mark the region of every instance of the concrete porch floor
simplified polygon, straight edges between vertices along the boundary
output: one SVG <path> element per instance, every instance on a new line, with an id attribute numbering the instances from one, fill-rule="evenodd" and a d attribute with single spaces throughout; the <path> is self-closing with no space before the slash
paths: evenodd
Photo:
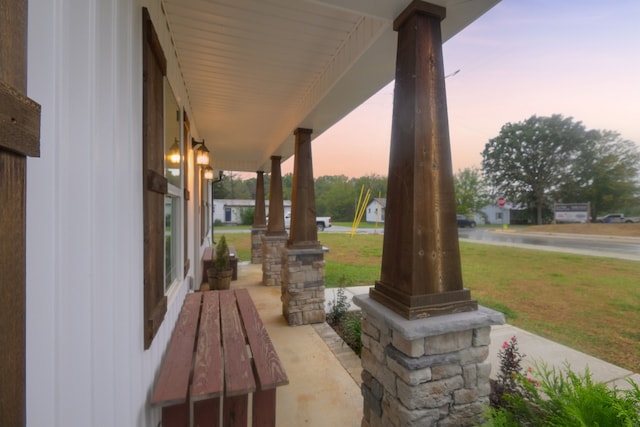
<path id="1" fill-rule="evenodd" d="M 282 315 L 281 292 L 280 287 L 267 287 L 262 285 L 262 272 L 261 265 L 239 265 L 238 281 L 232 281 L 232 288 L 247 288 L 285 368 L 290 383 L 277 389 L 277 423 L 278 427 L 317 426 L 360 426 L 362 417 L 362 399 L 359 385 L 328 345 L 333 339 L 339 352 L 342 342 L 327 324 L 290 327 Z M 347 346 L 342 359 L 351 360 L 359 382 L 360 368 L 360 361 Z"/>

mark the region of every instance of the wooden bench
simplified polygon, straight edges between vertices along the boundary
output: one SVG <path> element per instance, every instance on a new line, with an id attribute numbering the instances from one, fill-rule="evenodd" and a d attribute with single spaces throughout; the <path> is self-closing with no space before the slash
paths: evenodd
<path id="1" fill-rule="evenodd" d="M 288 379 L 268 334 L 246 289 L 197 292 L 187 295 L 167 349 L 151 401 L 152 405 L 162 406 L 162 427 L 201 425 L 218 426 L 221 413 L 223 426 L 247 426 L 248 408 L 248 394 L 253 393 L 252 403 L 253 426 L 275 426 L 276 387 L 288 384 Z"/>
<path id="2" fill-rule="evenodd" d="M 202 283 L 208 283 L 207 268 L 213 267 L 213 263 L 215 258 L 215 253 L 216 251 L 214 247 L 206 247 L 203 254 L 202 259 Z M 230 264 L 233 270 L 232 280 L 237 280 L 238 276 L 238 258 L 237 253 L 234 246 L 229 246 L 229 252 Z"/>

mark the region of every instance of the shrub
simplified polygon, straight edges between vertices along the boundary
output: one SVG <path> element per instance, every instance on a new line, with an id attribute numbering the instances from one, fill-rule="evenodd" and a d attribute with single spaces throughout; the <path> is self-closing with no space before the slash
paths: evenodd
<path id="1" fill-rule="evenodd" d="M 342 319 L 342 327 L 345 340 L 351 349 L 360 357 L 362 349 L 362 319 L 360 313 L 347 313 Z"/>
<path id="2" fill-rule="evenodd" d="M 517 341 L 514 336 L 510 341 L 504 343 L 499 355 L 500 365 L 500 372 L 496 381 L 492 383 L 491 407 L 488 412 L 489 419 L 483 426 L 501 427 L 532 426 L 565 426 L 570 427 L 605 426 L 640 426 L 640 387 L 630 380 L 631 390 L 610 389 L 606 384 L 594 382 L 588 369 L 581 375 L 574 373 L 567 364 L 562 371 L 542 364 L 529 371 L 537 380 L 522 374 L 521 362 L 524 356 L 520 355 L 517 345 Z"/>
<path id="3" fill-rule="evenodd" d="M 326 317 L 327 323 L 333 326 L 339 324 L 342 319 L 347 312 L 350 305 L 347 297 L 345 294 L 345 290 L 343 284 L 337 289 L 336 294 L 333 300 L 329 302 L 329 312 Z"/>

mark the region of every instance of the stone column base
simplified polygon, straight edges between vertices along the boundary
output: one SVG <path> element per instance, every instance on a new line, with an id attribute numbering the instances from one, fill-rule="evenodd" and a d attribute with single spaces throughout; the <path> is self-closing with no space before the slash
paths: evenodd
<path id="1" fill-rule="evenodd" d="M 478 311 L 459 313 L 417 320 L 407 320 L 365 295 L 354 297 L 354 303 L 362 308 L 363 319 L 362 330 L 362 391 L 364 403 L 362 425 L 374 427 L 381 426 L 471 426 L 481 422 L 485 406 L 489 404 L 491 363 L 486 362 L 489 352 L 491 325 L 504 324 L 504 314 L 480 306 Z"/>
<path id="2" fill-rule="evenodd" d="M 252 227 L 251 232 L 251 264 L 261 264 L 263 257 L 263 243 L 262 236 L 265 235 L 267 228 L 266 226 L 262 227 Z"/>
<path id="3" fill-rule="evenodd" d="M 262 236 L 262 266 L 263 275 L 262 284 L 266 286 L 281 286 L 282 252 L 286 244 L 288 237 L 285 231 L 283 234 L 273 235 L 268 235 L 266 234 Z"/>
<path id="4" fill-rule="evenodd" d="M 295 326 L 316 323 L 321 323 L 325 321 L 324 301 L 325 301 L 324 292 L 325 288 L 324 284 L 325 266 L 323 247 L 307 249 L 285 248 L 282 257 L 282 292 L 283 314 L 290 326 Z"/>

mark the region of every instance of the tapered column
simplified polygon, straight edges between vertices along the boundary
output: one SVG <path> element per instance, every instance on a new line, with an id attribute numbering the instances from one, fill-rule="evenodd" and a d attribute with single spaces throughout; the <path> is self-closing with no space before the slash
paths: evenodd
<path id="1" fill-rule="evenodd" d="M 269 220 L 267 226 L 267 235 L 286 235 L 284 219 L 283 190 L 282 192 L 281 160 L 281 156 L 272 156 L 271 159 L 270 195 L 269 202 Z"/>
<path id="2" fill-rule="evenodd" d="M 445 16 L 445 8 L 415 0 L 393 23 L 398 35 L 397 61 L 381 279 L 367 295 L 356 295 L 352 301 L 362 309 L 362 363 L 363 427 L 384 426 L 463 426 L 480 424 L 489 401 L 491 365 L 486 362 L 489 352 L 491 326 L 504 323 L 504 315 L 478 306 L 462 283 L 446 106 L 440 22 Z"/>
<path id="3" fill-rule="evenodd" d="M 325 265 L 323 249 L 317 238 L 315 197 L 312 162 L 311 139 L 312 129 L 297 128 L 294 133 L 296 139 L 295 150 L 291 221 L 290 230 L 290 236 L 286 247 L 283 252 L 282 265 L 282 291 L 283 315 L 291 326 L 314 323 L 321 323 L 325 321 L 324 300 L 324 285 Z"/>
<path id="4" fill-rule="evenodd" d="M 252 237 L 251 258 L 251 264 L 258 264 L 262 263 L 262 254 L 263 250 L 262 245 L 262 236 L 266 233 L 267 227 L 266 223 L 265 206 L 264 171 L 258 171 L 256 181 L 255 209 L 254 210 L 254 220 L 251 232 Z"/>
<path id="5" fill-rule="evenodd" d="M 469 291 L 463 289 L 456 219 L 455 199 L 448 127 L 440 22 L 445 16 L 444 8 L 415 0 L 394 22 L 394 28 L 398 33 L 397 60 L 386 211 L 381 278 L 370 292 L 372 298 L 409 319 L 476 310 L 477 303 L 471 300 Z"/>
<path id="6" fill-rule="evenodd" d="M 292 206 L 290 230 L 290 234 L 288 242 L 288 247 L 307 248 L 319 247 L 320 243 L 317 239 L 315 194 L 312 159 L 311 137 L 312 129 L 297 128 L 294 133 L 296 138 L 295 147 L 294 170 L 292 196 Z"/>
<path id="7" fill-rule="evenodd" d="M 284 247 L 285 247 L 288 236 L 285 229 L 281 169 L 280 162 L 282 157 L 276 156 L 271 156 L 271 163 L 270 195 L 269 206 L 269 219 L 266 232 L 262 237 L 262 254 L 263 276 L 263 285 L 270 286 L 281 286 L 282 253 Z"/>

